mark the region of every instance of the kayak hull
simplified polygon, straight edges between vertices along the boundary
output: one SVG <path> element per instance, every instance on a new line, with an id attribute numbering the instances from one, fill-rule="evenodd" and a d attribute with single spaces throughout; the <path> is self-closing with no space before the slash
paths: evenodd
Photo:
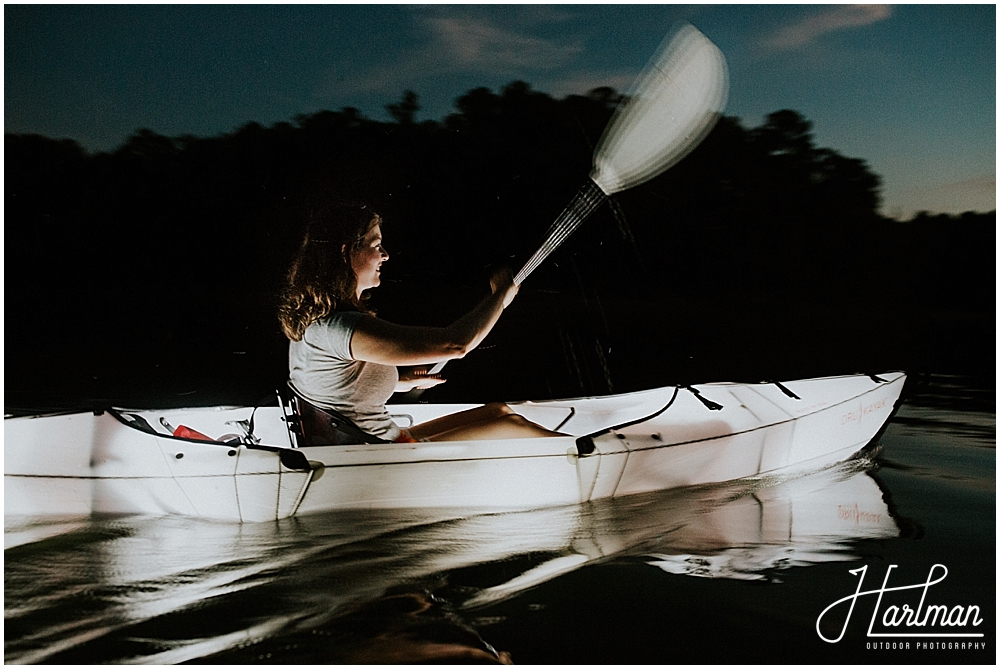
<path id="1" fill-rule="evenodd" d="M 104 514 L 175 514 L 241 522 L 257 522 L 338 509 L 429 508 L 499 511 L 576 504 L 598 499 L 761 476 L 819 469 L 850 458 L 878 437 L 898 402 L 906 375 L 893 372 L 875 377 L 863 375 L 763 384 L 724 383 L 664 388 L 606 397 L 510 404 L 513 409 L 527 418 L 568 436 L 511 440 L 297 447 L 279 407 L 235 407 L 105 412 L 5 419 L 5 516 L 52 517 Z M 390 405 L 399 422 L 417 423 L 475 405 Z M 233 441 L 234 424 L 252 416 L 258 447 Z M 186 426 L 220 441 L 204 441 L 173 437 L 160 423 Z"/>

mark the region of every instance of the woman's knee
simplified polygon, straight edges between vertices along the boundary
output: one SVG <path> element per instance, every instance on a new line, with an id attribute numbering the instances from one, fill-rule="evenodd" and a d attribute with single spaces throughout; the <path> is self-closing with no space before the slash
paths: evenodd
<path id="1" fill-rule="evenodd" d="M 500 417 L 511 416 L 518 416 L 506 403 L 500 402 L 492 402 L 487 404 L 483 408 L 486 413 Z"/>
<path id="2" fill-rule="evenodd" d="M 538 424 L 533 422 L 521 415 L 511 411 L 510 413 L 501 417 L 499 421 L 510 428 L 514 428 L 520 432 L 532 433 L 533 435 L 544 434 L 555 434 Z"/>
<path id="3" fill-rule="evenodd" d="M 500 417 L 506 423 L 516 425 L 532 425 L 532 423 L 522 416 L 512 411 Z"/>

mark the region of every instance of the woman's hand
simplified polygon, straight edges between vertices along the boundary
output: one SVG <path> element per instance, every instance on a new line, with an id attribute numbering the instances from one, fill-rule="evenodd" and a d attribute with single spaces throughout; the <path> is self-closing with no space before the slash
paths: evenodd
<path id="1" fill-rule="evenodd" d="M 491 289 L 494 294 L 503 293 L 503 308 L 506 308 L 512 301 L 519 290 L 519 286 L 513 282 L 513 275 L 510 269 L 506 267 L 502 267 L 494 272 L 490 279 Z"/>
<path id="2" fill-rule="evenodd" d="M 424 365 L 463 357 L 478 346 L 494 326 L 505 308 L 519 291 L 508 268 L 495 271 L 491 279 L 492 294 L 483 299 L 476 307 L 447 327 L 419 327 L 395 325 L 370 315 L 364 316 L 357 321 L 351 340 L 351 354 L 353 359 L 400 367 Z M 409 384 L 410 388 L 436 385 L 445 381 L 435 375 L 429 375 L 425 372 L 421 375 L 406 374 L 401 383 Z"/>
<path id="3" fill-rule="evenodd" d="M 399 376 L 399 380 L 395 389 L 396 392 L 406 392 L 413 389 L 427 389 L 445 382 L 446 380 L 440 374 L 428 375 L 429 365 L 400 369 Z"/>

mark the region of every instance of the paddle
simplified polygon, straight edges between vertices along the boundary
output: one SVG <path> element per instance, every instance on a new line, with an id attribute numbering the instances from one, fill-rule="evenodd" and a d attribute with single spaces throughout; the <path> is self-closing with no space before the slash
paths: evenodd
<path id="1" fill-rule="evenodd" d="M 684 23 L 669 35 L 627 92 L 601 137 L 593 157 L 593 168 L 588 181 L 549 229 L 546 240 L 515 277 L 518 286 L 553 251 L 610 195 L 640 184 L 658 175 L 678 162 L 701 142 L 718 120 L 727 97 L 728 78 L 725 60 L 718 48 L 693 26 Z"/>
<path id="2" fill-rule="evenodd" d="M 557 248 L 611 195 L 649 180 L 677 163 L 700 143 L 716 123 L 725 104 L 728 92 L 728 74 L 725 59 L 717 47 L 692 25 L 684 23 L 672 31 L 626 93 L 602 135 L 594 154 L 590 178 L 547 231 L 546 240 L 513 279 L 518 286 Z M 447 362 L 443 361 L 432 367 L 427 374 L 438 374 Z"/>

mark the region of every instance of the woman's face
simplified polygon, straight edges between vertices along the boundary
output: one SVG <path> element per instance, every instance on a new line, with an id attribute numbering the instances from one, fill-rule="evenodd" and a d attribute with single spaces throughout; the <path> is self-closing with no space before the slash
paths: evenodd
<path id="1" fill-rule="evenodd" d="M 351 265 L 357 280 L 357 294 L 359 298 L 364 290 L 376 287 L 380 284 L 380 265 L 390 257 L 382 245 L 382 237 L 379 225 L 374 225 L 365 235 L 362 239 L 360 248 L 351 255 Z"/>

